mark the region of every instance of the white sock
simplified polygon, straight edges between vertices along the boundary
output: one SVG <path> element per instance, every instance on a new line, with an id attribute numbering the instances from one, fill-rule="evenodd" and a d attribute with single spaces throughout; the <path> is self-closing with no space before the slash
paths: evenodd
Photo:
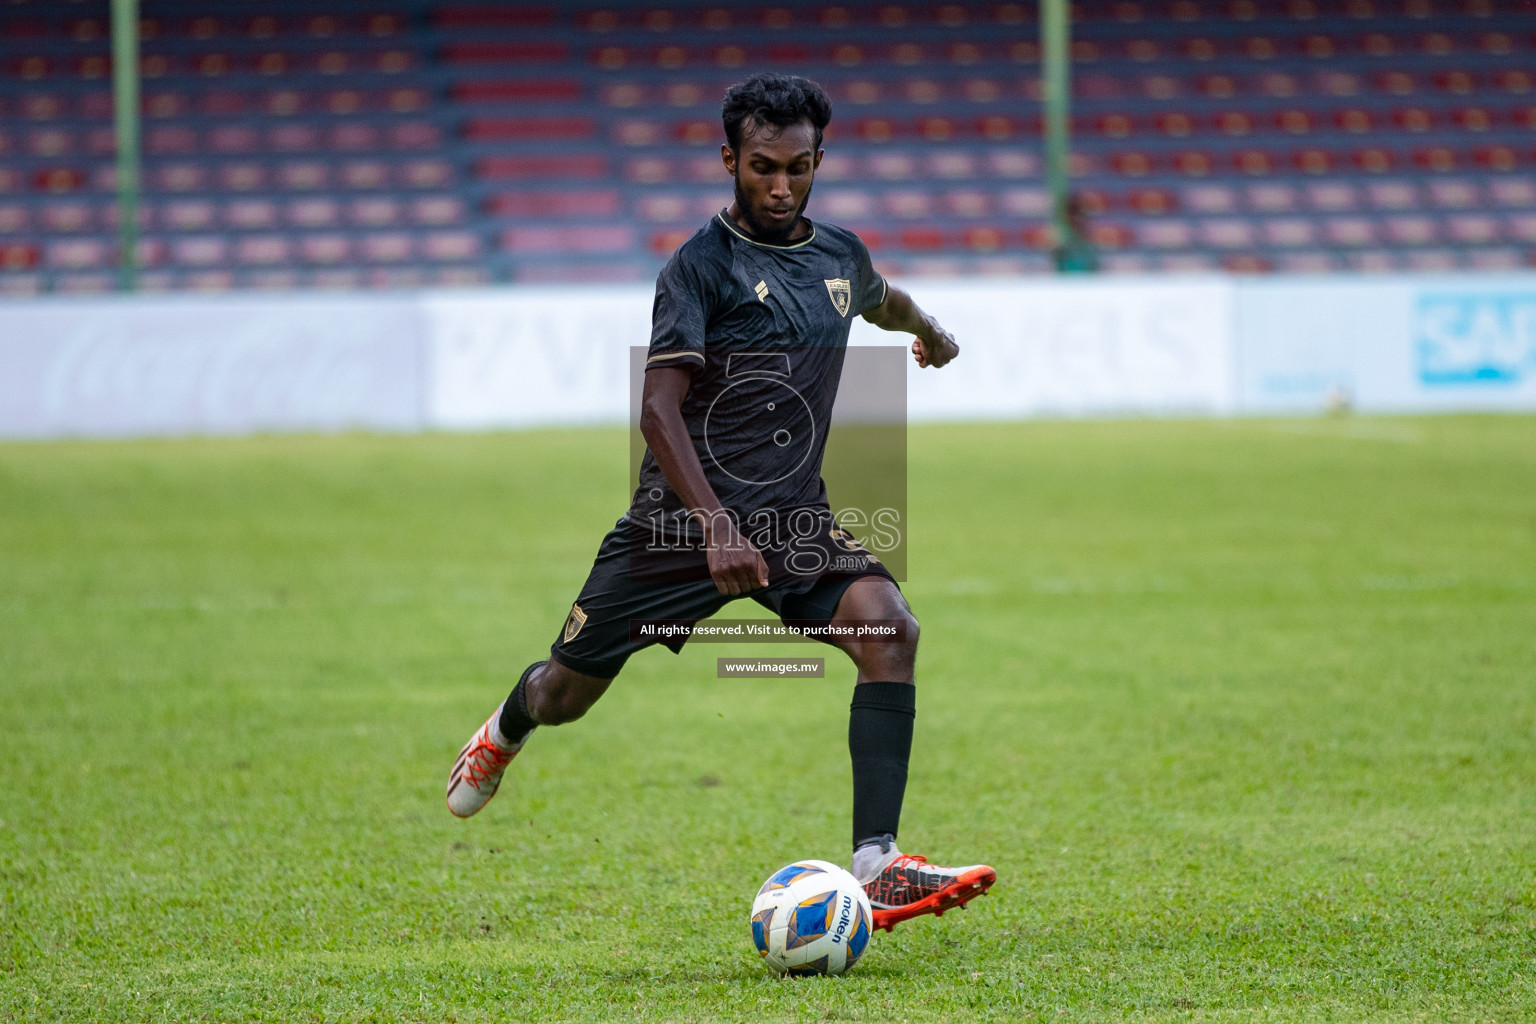
<path id="1" fill-rule="evenodd" d="M 862 886 L 873 880 L 893 862 L 901 854 L 895 843 L 891 843 L 887 851 L 882 852 L 880 844 L 876 842 L 861 846 L 853 853 L 850 871 Z"/>
<path id="2" fill-rule="evenodd" d="M 510 740 L 500 731 L 499 722 L 501 711 L 500 705 L 490 724 L 490 737 L 493 743 L 506 753 L 519 749 L 522 743 L 526 741 L 527 735 L 516 741 Z"/>

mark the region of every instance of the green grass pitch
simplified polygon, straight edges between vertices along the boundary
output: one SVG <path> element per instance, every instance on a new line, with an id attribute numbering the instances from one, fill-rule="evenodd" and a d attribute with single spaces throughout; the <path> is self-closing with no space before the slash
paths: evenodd
<path id="1" fill-rule="evenodd" d="M 847 856 L 846 713 L 852 674 L 830 650 L 826 681 L 719 681 L 713 659 L 726 653 L 813 654 L 813 649 L 707 647 L 643 653 L 584 722 L 539 733 L 488 810 L 464 823 L 443 808 L 443 783 L 458 747 L 553 636 L 625 494 L 626 446 L 621 431 L 0 446 L 0 1019 L 20 1021 L 717 1021 L 1532 1021 L 1536 1005 L 1536 417 L 1072 423 L 912 427 L 910 600 L 923 623 L 918 728 L 902 845 L 940 860 L 993 862 L 1001 882 L 966 912 L 903 924 L 844 979 L 775 980 L 750 944 L 746 911 L 763 876 L 793 858 Z"/>

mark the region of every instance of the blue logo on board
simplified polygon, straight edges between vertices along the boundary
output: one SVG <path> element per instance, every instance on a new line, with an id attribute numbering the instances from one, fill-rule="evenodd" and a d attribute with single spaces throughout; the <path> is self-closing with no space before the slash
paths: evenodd
<path id="1" fill-rule="evenodd" d="M 1479 384 L 1514 384 L 1525 378 L 1536 378 L 1536 292 L 1424 293 L 1418 297 L 1414 329 L 1420 381 L 1427 386 Z"/>

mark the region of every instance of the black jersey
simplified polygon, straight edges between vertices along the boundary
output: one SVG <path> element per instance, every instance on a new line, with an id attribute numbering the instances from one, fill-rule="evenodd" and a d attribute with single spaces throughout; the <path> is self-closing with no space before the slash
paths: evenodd
<path id="1" fill-rule="evenodd" d="M 821 465 L 852 319 L 884 302 L 887 284 L 872 267 L 867 248 L 852 231 L 814 223 L 807 238 L 777 246 L 752 240 L 723 211 L 680 247 L 658 277 L 647 367 L 688 366 L 696 368 L 681 411 L 708 481 L 722 505 L 744 521 L 755 512 L 827 505 Z M 674 516 L 684 508 L 649 451 L 645 453 L 630 516 Z"/>

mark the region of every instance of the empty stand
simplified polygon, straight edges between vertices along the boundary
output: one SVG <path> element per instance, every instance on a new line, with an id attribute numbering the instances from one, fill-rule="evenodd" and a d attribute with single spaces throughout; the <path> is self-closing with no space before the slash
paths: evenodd
<path id="1" fill-rule="evenodd" d="M 146 0 L 143 4 L 144 285 L 157 288 L 401 287 L 500 280 L 643 280 L 731 194 L 719 157 L 718 101 L 729 83 L 760 66 L 807 73 L 825 85 L 837 108 L 812 212 L 863 231 L 883 268 L 904 273 L 1033 273 L 1047 268 L 1049 202 L 1042 182 L 1036 12 L 1031 3 L 508 4 L 386 0 Z M 1128 0 L 1078 4 L 1074 45 L 1074 173 L 1093 214 L 1106 269 L 1119 272 L 1495 269 L 1531 264 L 1536 235 L 1536 10 L 1514 0 Z M 15 0 L 0 10 L 0 294 L 111 288 L 116 249 L 108 23 L 87 5 Z"/>

